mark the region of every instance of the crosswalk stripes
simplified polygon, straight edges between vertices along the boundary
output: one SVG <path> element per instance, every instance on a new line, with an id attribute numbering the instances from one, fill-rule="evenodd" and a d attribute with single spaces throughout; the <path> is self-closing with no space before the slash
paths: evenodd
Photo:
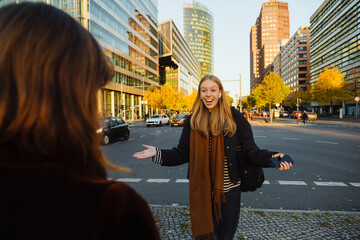
<path id="1" fill-rule="evenodd" d="M 360 182 L 349 182 L 348 184 L 341 182 L 332 182 L 318 181 L 314 181 L 310 183 L 308 183 L 304 181 L 299 181 L 279 180 L 265 180 L 263 184 L 266 185 L 275 185 L 277 184 L 285 186 L 300 186 L 315 185 L 321 187 L 327 187 L 325 186 L 334 187 L 354 187 L 359 188 L 360 186 Z M 176 180 L 171 179 L 149 178 L 150 179 L 134 178 L 108 178 L 108 180 L 119 181 L 117 182 L 134 183 L 144 183 L 142 182 L 149 183 L 167 183 L 184 184 L 188 184 L 190 180 L 186 179 L 174 179 Z"/>

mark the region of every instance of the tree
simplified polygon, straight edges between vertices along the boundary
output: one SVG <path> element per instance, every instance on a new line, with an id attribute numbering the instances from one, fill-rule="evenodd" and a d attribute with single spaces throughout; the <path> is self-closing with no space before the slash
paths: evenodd
<path id="1" fill-rule="evenodd" d="M 246 97 L 242 99 L 241 102 L 243 108 L 245 109 L 249 109 L 250 108 L 249 105 L 248 101 L 248 97 Z"/>
<path id="2" fill-rule="evenodd" d="M 194 90 L 190 95 L 186 96 L 185 97 L 185 109 L 190 110 L 192 109 L 192 107 L 197 95 L 197 91 Z"/>
<path id="3" fill-rule="evenodd" d="M 285 99 L 283 105 L 286 106 L 291 107 L 295 107 L 297 103 L 297 99 L 301 99 L 301 102 L 306 103 L 311 103 L 312 99 L 311 91 L 309 90 L 305 91 L 297 91 L 293 93 L 292 93 L 287 97 Z"/>
<path id="4" fill-rule="evenodd" d="M 324 71 L 319 75 L 318 80 L 312 87 L 312 91 L 313 101 L 321 104 L 325 104 L 330 102 L 330 111 L 332 114 L 332 108 L 333 102 L 340 101 L 345 101 L 351 98 L 352 94 L 349 87 L 349 84 L 346 83 L 344 79 L 345 76 L 337 69 L 339 68 L 334 67 L 330 69 L 326 67 Z"/>
<path id="5" fill-rule="evenodd" d="M 261 84 L 263 89 L 262 90 L 262 98 L 263 98 L 265 102 L 269 104 L 269 111 L 271 108 L 271 106 L 277 103 L 281 103 L 284 99 L 286 97 L 290 94 L 290 88 L 282 81 L 280 76 L 273 72 L 270 72 L 270 74 L 266 76 Z"/>
<path id="6" fill-rule="evenodd" d="M 260 84 L 252 91 L 250 97 L 249 96 L 249 101 L 251 105 L 252 106 L 257 108 L 261 108 L 261 107 L 265 106 L 266 102 L 264 101 L 263 94 L 263 86 Z"/>

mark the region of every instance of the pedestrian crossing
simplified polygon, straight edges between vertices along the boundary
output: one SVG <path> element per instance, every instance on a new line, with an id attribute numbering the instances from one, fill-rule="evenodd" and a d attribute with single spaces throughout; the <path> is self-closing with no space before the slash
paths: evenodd
<path id="1" fill-rule="evenodd" d="M 275 180 L 265 180 L 263 184 L 266 185 L 272 185 L 295 186 L 315 186 L 313 185 L 320 187 L 351 187 L 360 188 L 360 182 L 351 182 L 347 183 L 341 182 L 336 182 L 330 181 L 332 182 L 320 181 L 315 181 L 309 182 L 303 181 Z M 164 178 L 166 179 L 154 178 L 145 179 L 141 178 L 108 178 L 108 180 L 120 182 L 131 183 L 156 183 L 160 184 L 164 183 L 169 184 L 169 183 L 178 184 L 188 184 L 190 180 L 186 179 L 172 179 Z"/>

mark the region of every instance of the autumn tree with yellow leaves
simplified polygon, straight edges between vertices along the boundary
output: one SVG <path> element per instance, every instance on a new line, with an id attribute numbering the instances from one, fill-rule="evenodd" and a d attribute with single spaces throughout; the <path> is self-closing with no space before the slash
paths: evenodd
<path id="1" fill-rule="evenodd" d="M 339 101 L 345 101 L 351 98 L 352 94 L 350 90 L 350 85 L 345 82 L 344 78 L 345 76 L 339 71 L 337 67 L 334 67 L 330 69 L 326 67 L 324 71 L 318 76 L 318 81 L 312 85 L 311 93 L 313 97 L 313 101 L 322 104 L 330 103 L 330 110 L 332 113 L 332 106 L 334 102 Z"/>

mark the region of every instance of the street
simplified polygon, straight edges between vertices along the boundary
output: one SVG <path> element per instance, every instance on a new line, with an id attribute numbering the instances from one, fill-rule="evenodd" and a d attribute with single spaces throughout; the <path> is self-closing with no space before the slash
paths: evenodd
<path id="1" fill-rule="evenodd" d="M 267 209 L 305 210 L 340 211 L 360 211 L 360 123 L 346 124 L 332 122 L 320 121 L 304 125 L 292 123 L 296 120 L 285 119 L 274 124 L 264 124 L 259 121 L 253 122 L 252 127 L 255 141 L 259 147 L 288 154 L 294 159 L 295 164 L 289 171 L 279 171 L 275 169 L 264 169 L 266 180 L 261 188 L 254 192 L 242 194 L 242 208 Z M 152 145 L 163 149 L 170 148 L 177 145 L 183 127 L 173 127 L 165 126 L 147 128 L 144 124 L 130 125 L 131 134 L 129 140 L 119 140 L 107 146 L 103 146 L 103 150 L 107 158 L 114 164 L 131 168 L 135 174 L 109 171 L 108 177 L 114 180 L 126 182 L 133 187 L 151 204 L 162 205 L 188 206 L 188 195 L 187 164 L 175 167 L 162 167 L 148 159 L 139 160 L 132 157 L 133 153 L 143 150 L 142 144 Z"/>

